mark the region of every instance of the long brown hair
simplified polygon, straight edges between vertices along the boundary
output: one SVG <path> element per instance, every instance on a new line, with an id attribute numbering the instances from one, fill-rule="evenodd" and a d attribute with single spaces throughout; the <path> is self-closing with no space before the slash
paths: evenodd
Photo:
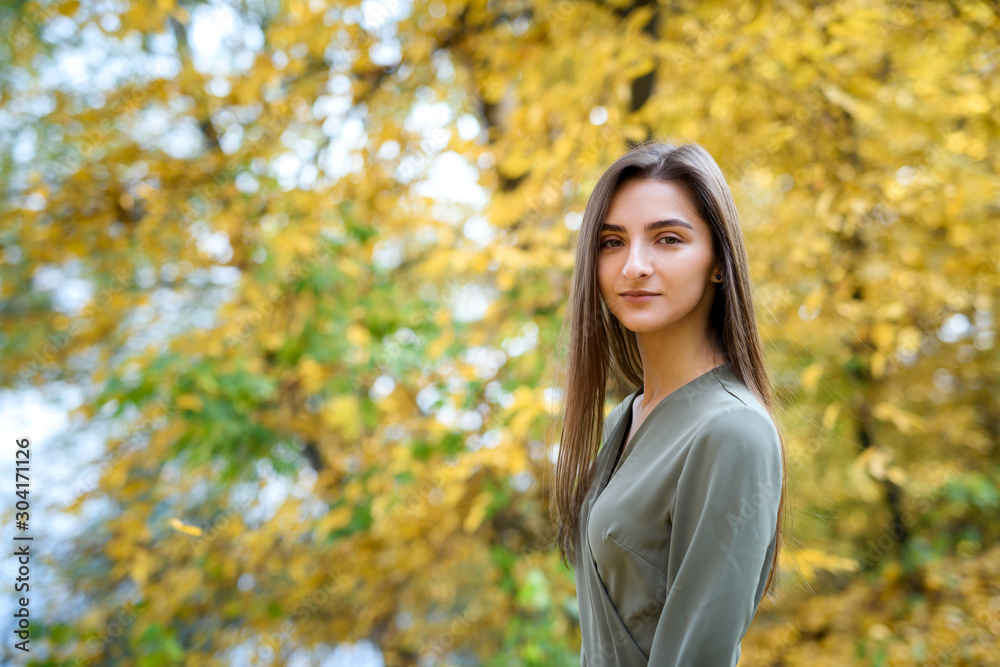
<path id="1" fill-rule="evenodd" d="M 599 179 L 588 201 L 580 230 L 569 300 L 569 310 L 561 328 L 558 347 L 562 349 L 567 323 L 571 331 L 566 365 L 557 364 L 557 375 L 564 375 L 564 409 L 549 510 L 558 531 L 555 537 L 563 564 L 578 566 L 577 529 L 582 503 L 593 482 L 595 458 L 601 443 L 605 404 L 611 388 L 615 404 L 643 385 L 643 369 L 635 334 L 626 328 L 607 308 L 599 294 L 597 271 L 600 229 L 618 186 L 631 179 L 650 179 L 681 184 L 712 231 L 713 248 L 724 278 L 717 292 L 709 318 L 709 333 L 733 370 L 765 407 L 778 429 L 781 449 L 782 481 L 774 556 L 763 594 L 770 594 L 781 548 L 785 498 L 785 445 L 775 412 L 754 311 L 748 265 L 737 209 L 724 175 L 708 151 L 696 142 L 680 143 L 651 140 L 639 144 L 613 163 Z"/>

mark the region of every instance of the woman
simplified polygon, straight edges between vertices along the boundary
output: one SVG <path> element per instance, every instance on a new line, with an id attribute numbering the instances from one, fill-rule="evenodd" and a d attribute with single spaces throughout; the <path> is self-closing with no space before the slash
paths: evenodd
<path id="1" fill-rule="evenodd" d="M 748 265 L 734 200 L 719 167 L 701 145 L 651 142 L 638 146 L 616 161 L 599 179 L 586 207 L 579 238 L 568 320 L 571 326 L 563 423 L 555 469 L 553 508 L 561 557 L 575 566 L 582 638 L 582 666 L 733 667 L 739 660 L 742 641 L 764 593 L 770 591 L 780 545 L 784 498 L 784 444 L 777 429 L 752 301 Z M 601 424 L 609 378 L 615 381 L 619 397 L 630 391 Z"/>

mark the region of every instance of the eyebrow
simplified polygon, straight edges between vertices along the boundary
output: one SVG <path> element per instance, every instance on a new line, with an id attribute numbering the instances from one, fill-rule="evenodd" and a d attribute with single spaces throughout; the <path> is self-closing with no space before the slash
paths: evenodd
<path id="1" fill-rule="evenodd" d="M 675 218 L 668 219 L 651 222 L 646 224 L 643 231 L 648 232 L 671 226 L 677 226 L 686 228 L 694 231 L 693 225 L 683 220 Z M 623 233 L 626 231 L 624 227 L 608 223 L 602 223 L 600 231 L 620 232 Z"/>

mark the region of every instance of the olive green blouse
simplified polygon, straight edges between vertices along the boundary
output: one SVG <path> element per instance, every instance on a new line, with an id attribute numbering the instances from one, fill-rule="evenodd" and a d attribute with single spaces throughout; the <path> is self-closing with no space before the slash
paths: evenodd
<path id="1" fill-rule="evenodd" d="M 633 403 L 640 392 L 635 391 L 613 409 L 603 424 L 605 437 L 597 456 L 593 484 L 583 504 L 577 532 L 578 562 L 575 572 L 582 638 L 581 667 L 734 667 L 739 660 L 742 640 L 759 605 L 774 552 L 782 469 L 779 435 L 765 408 L 726 363 L 688 382 L 656 404 L 613 463 L 632 425 Z"/>

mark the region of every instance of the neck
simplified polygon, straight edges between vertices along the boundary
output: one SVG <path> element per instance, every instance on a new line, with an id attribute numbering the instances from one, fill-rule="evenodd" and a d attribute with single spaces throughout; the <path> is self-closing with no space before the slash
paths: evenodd
<path id="1" fill-rule="evenodd" d="M 652 405 L 699 376 L 723 364 L 726 359 L 705 335 L 694 337 L 676 329 L 672 331 L 663 331 L 640 333 L 636 334 L 638 346 L 643 365 L 642 409 Z"/>

